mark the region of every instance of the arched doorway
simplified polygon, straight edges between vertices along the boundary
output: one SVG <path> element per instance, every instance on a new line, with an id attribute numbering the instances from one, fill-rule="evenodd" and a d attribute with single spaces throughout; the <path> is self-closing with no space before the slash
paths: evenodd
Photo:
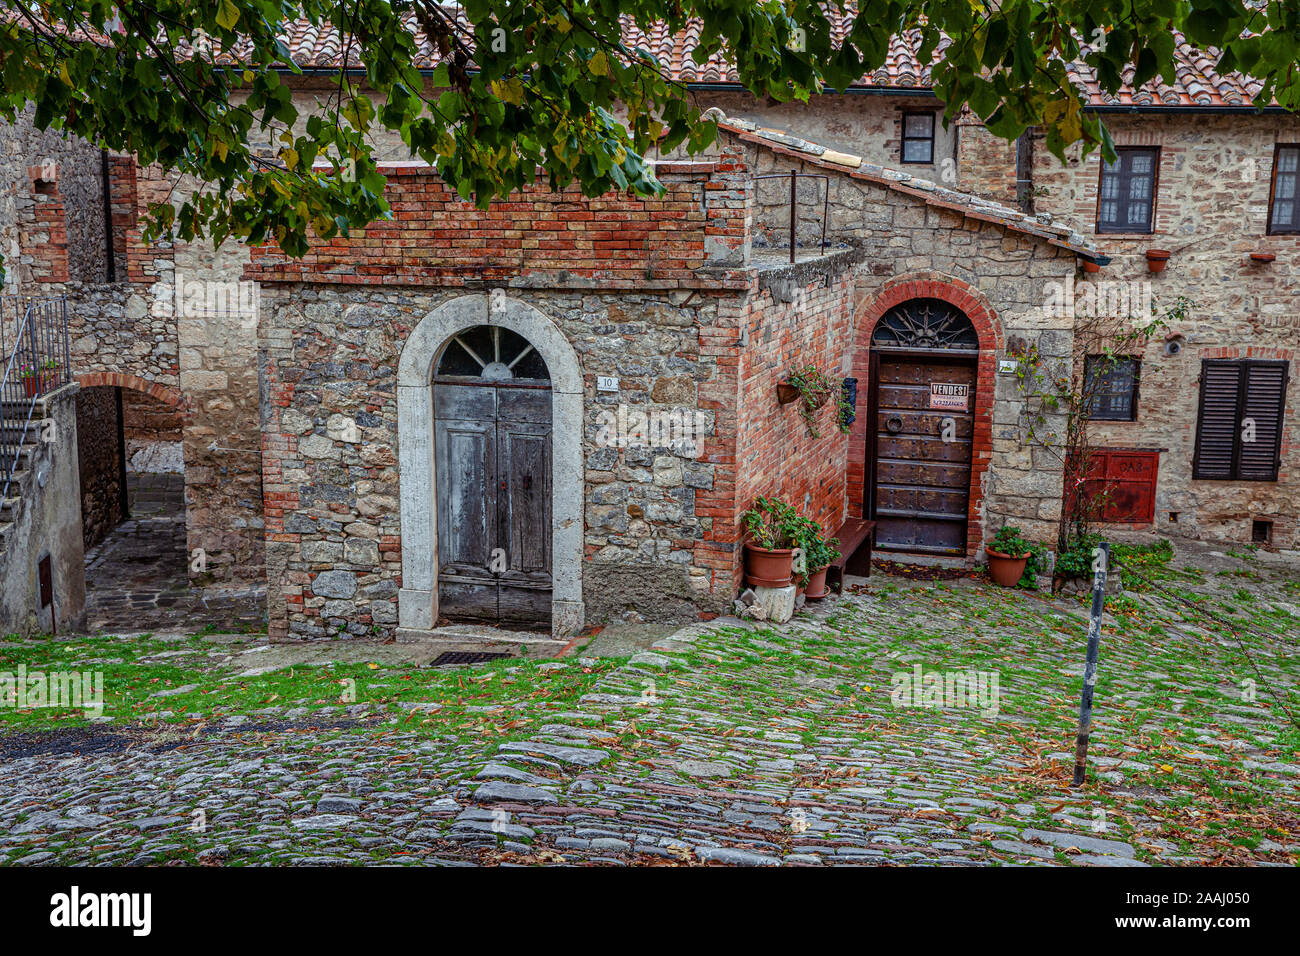
<path id="1" fill-rule="evenodd" d="M 543 359 L 526 339 L 510 329 L 482 324 L 456 333 L 444 345 L 434 369 L 434 436 L 438 521 L 438 601 L 441 615 L 453 621 L 465 619 L 536 627 L 550 624 L 552 579 L 551 516 L 552 403 L 550 375 Z"/>
<path id="2" fill-rule="evenodd" d="M 443 504 L 457 499 L 444 494 L 441 484 L 452 480 L 458 463 L 474 460 L 471 454 L 448 454 L 443 468 L 438 467 L 439 450 L 456 440 L 450 432 L 452 422 L 479 422 L 485 456 L 487 418 L 482 414 L 435 414 L 435 405 L 454 385 L 491 389 L 494 410 L 506 404 L 507 456 L 516 456 L 524 470 L 516 474 L 522 503 L 544 494 L 549 500 L 549 530 L 550 624 L 552 637 L 571 636 L 582 628 L 583 492 L 583 377 L 575 350 L 554 322 L 535 308 L 496 289 L 491 295 L 475 294 L 453 297 L 422 317 L 403 345 L 398 367 L 398 440 L 400 481 L 402 583 L 399 595 L 399 635 L 416 638 L 433 630 L 444 615 L 442 577 L 461 577 L 443 566 L 443 537 L 457 534 Z M 515 549 L 516 571 L 534 575 L 539 535 L 534 513 L 526 544 Z M 549 394 L 549 470 L 539 466 L 540 440 L 542 393 Z M 497 356 L 491 332 L 493 328 L 516 335 L 498 337 L 505 367 L 518 360 L 509 379 L 500 378 Z M 458 334 L 476 351 L 478 361 L 451 347 Z M 456 425 L 461 441 L 468 449 L 476 446 L 464 426 Z M 501 462 L 494 462 L 495 492 L 500 495 Z M 481 503 L 484 522 L 499 509 Z M 499 410 L 491 420 L 494 432 L 503 430 Z M 500 387 L 523 379 L 536 388 Z M 481 551 L 459 565 L 479 564 Z M 512 349 L 521 342 L 532 348 L 527 354 Z M 508 605 L 520 595 L 507 592 Z"/>
<path id="3" fill-rule="evenodd" d="M 871 340 L 865 511 L 876 521 L 876 546 L 879 550 L 951 555 L 967 554 L 980 339 L 971 319 L 952 303 L 936 298 L 912 298 L 892 306 L 878 319 Z"/>

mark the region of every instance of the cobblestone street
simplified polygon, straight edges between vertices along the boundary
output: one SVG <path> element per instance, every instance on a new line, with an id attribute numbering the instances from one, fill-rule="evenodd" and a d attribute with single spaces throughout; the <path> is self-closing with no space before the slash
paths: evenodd
<path id="1" fill-rule="evenodd" d="M 1298 667 L 1293 645 L 1300 617 L 1294 558 L 1214 552 L 1155 571 L 1155 586 L 1116 598 L 1104 632 L 1087 785 L 1069 785 L 1087 613 L 1079 599 L 995 588 L 969 579 L 925 584 L 877 574 L 857 593 L 826 602 L 786 626 L 760 628 L 730 618 L 688 628 L 631 657 L 501 661 L 465 668 L 406 667 L 380 657 L 325 666 L 250 667 L 263 637 L 159 635 L 147 640 L 90 639 L 63 649 L 30 642 L 0 645 L 0 662 L 104 670 L 106 703 L 103 718 L 8 712 L 0 749 L 0 863 L 429 864 L 491 863 L 1004 864 L 1135 866 L 1213 862 L 1294 865 L 1300 852 L 1297 800 L 1300 736 L 1273 694 L 1295 706 Z M 997 676 L 995 696 L 908 702 L 898 694 L 919 669 L 925 673 Z M 1211 627 L 1182 603 L 1183 597 L 1232 621 L 1237 637 Z"/>
<path id="2" fill-rule="evenodd" d="M 167 473 L 128 473 L 129 518 L 86 554 L 87 628 L 92 633 L 144 632 L 210 624 L 227 629 L 237 623 L 258 623 L 264 620 L 263 598 L 260 591 L 223 600 L 192 595 L 188 579 L 183 475 Z"/>

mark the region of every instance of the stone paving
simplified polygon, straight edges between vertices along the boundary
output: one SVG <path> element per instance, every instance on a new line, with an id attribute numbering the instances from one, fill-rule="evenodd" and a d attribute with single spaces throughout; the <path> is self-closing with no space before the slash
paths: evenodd
<path id="1" fill-rule="evenodd" d="M 1167 576 L 1161 588 L 1116 599 L 1103 636 L 1088 784 L 1069 784 L 1087 615 L 1082 600 L 1003 590 L 969 580 L 926 583 L 875 576 L 857 593 L 824 602 L 781 628 L 723 620 L 684 629 L 629 658 L 510 661 L 447 672 L 374 666 L 350 703 L 266 695 L 255 708 L 224 705 L 220 694 L 235 686 L 248 638 L 174 639 L 136 665 L 176 664 L 174 677 L 156 682 L 147 719 L 113 716 L 63 729 L 0 735 L 0 863 L 397 865 L 494 863 L 842 865 L 853 864 L 1133 866 L 1210 863 L 1294 866 L 1300 856 L 1300 736 L 1272 693 L 1296 710 L 1300 597 L 1295 565 L 1218 555 L 1220 570 Z M 910 682 L 921 674 L 979 674 L 971 694 L 929 698 L 932 681 Z M 1238 637 L 1207 624 L 1179 595 L 1239 623 Z M 79 661 L 109 667 L 116 656 Z"/>
<path id="2" fill-rule="evenodd" d="M 118 526 L 104 540 L 87 552 L 85 560 L 87 597 L 86 629 L 93 633 L 166 630 L 193 623 L 228 628 L 237 622 L 255 624 L 265 621 L 264 588 L 223 595 L 192 593 L 189 585 L 183 474 L 128 472 L 130 518 Z"/>

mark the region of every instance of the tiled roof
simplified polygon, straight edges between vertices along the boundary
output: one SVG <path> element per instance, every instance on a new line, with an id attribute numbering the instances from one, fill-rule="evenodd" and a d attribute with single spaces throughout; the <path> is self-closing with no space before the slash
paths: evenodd
<path id="1" fill-rule="evenodd" d="M 1175 61 L 1176 81 L 1168 86 L 1159 77 L 1136 89 L 1127 84 L 1116 95 L 1102 93 L 1092 69 L 1080 62 L 1067 67 L 1075 82 L 1087 92 L 1091 106 L 1249 106 L 1262 84 L 1239 74 L 1220 75 L 1214 67 L 1218 52 L 1196 50 L 1180 35 L 1176 35 Z M 685 83 L 739 84 L 735 68 L 717 53 L 700 65 L 691 57 L 699 41 L 701 26 L 697 21 L 673 35 L 662 25 L 647 31 L 638 28 L 626 14 L 623 18 L 623 41 L 628 47 L 648 50 L 663 66 L 667 76 Z M 913 89 L 927 93 L 931 85 L 931 64 L 919 58 L 920 32 L 913 30 L 894 35 L 891 40 L 885 64 L 853 85 L 859 88 Z M 318 28 L 303 21 L 294 24 L 286 40 L 297 64 L 305 68 L 335 68 L 343 62 L 342 44 L 337 32 L 327 25 Z M 413 17 L 407 15 L 408 26 L 420 39 L 416 65 L 427 69 L 438 65 L 438 49 L 421 35 Z M 833 12 L 833 39 L 842 43 L 851 30 L 852 20 L 848 15 Z M 360 65 L 354 52 L 348 59 L 348 66 Z M 456 7 L 459 21 L 465 23 L 463 11 Z M 941 56 L 945 41 L 935 53 L 936 60 Z"/>
<path id="2" fill-rule="evenodd" d="M 778 130 L 761 127 L 755 123 L 738 117 L 729 117 L 715 107 L 705 114 L 718 121 L 719 129 L 741 140 L 798 160 L 860 180 L 864 180 L 919 199 L 930 206 L 959 213 L 969 218 L 1002 226 L 1010 230 L 1037 238 L 1087 259 L 1096 259 L 1101 255 L 1088 238 L 1068 226 L 1055 222 L 1050 214 L 1027 214 L 1017 209 L 970 194 L 957 191 L 902 171 L 865 162 L 859 156 L 838 152 Z"/>
<path id="3" fill-rule="evenodd" d="M 1091 68 L 1080 62 L 1068 65 L 1067 70 L 1095 107 L 1164 107 L 1250 106 L 1262 83 L 1237 73 L 1221 74 L 1214 68 L 1218 51 L 1194 49 L 1180 33 L 1176 35 L 1174 84 L 1166 84 L 1159 77 L 1136 89 L 1127 84 L 1115 94 L 1103 93 Z M 696 20 L 674 35 L 661 25 L 648 31 L 640 30 L 626 14 L 622 19 L 624 44 L 632 48 L 644 48 L 658 59 L 668 77 L 689 84 L 739 84 L 736 69 L 717 53 L 700 65 L 691 58 L 700 38 L 701 26 Z M 931 62 L 922 62 L 918 55 L 921 34 L 913 29 L 892 37 L 884 65 L 852 84 L 856 88 L 912 89 L 927 93 L 931 86 Z M 330 24 L 314 25 L 304 19 L 291 24 L 284 39 L 296 64 L 303 69 L 335 69 L 341 66 L 358 67 L 362 64 L 355 49 L 347 51 L 338 32 Z M 423 35 L 413 14 L 408 13 L 403 21 L 419 43 L 414 65 L 427 70 L 437 66 L 441 58 L 436 46 Z M 843 43 L 853 24 L 852 14 L 831 11 L 833 39 Z M 217 58 L 226 62 L 239 61 L 247 51 L 237 48 Z M 463 8 L 455 7 L 457 21 L 468 30 Z M 0 22 L 18 18 L 14 11 L 0 11 Z M 941 57 L 946 41 L 935 54 L 935 61 Z M 181 53 L 189 52 L 186 44 L 181 43 Z"/>

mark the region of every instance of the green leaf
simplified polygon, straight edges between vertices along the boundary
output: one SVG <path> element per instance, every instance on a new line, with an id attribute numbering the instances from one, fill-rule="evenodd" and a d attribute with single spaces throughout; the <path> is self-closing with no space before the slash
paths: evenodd
<path id="1" fill-rule="evenodd" d="M 231 0 L 221 0 L 216 16 L 216 21 L 219 25 L 228 30 L 232 30 L 239 21 L 240 17 L 240 11 Z"/>

